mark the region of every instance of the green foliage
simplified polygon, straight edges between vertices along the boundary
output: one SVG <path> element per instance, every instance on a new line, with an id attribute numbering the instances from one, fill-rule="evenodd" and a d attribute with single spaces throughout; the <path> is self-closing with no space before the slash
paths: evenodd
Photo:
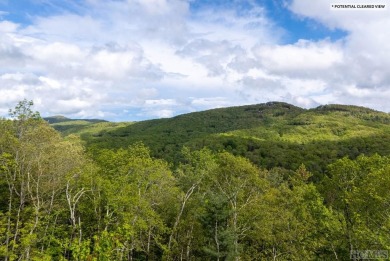
<path id="1" fill-rule="evenodd" d="M 326 198 L 327 205 L 338 212 L 340 215 L 340 224 L 343 232 L 338 239 L 339 248 L 345 248 L 350 250 L 363 249 L 377 249 L 388 250 L 390 243 L 389 229 L 390 215 L 389 209 L 390 199 L 389 191 L 390 187 L 390 159 L 376 154 L 370 157 L 364 156 L 359 156 L 356 160 L 352 160 L 345 158 L 339 160 L 329 166 L 329 173 L 327 177 L 323 182 L 322 190 Z"/>
<path id="2" fill-rule="evenodd" d="M 246 129 L 265 124 L 267 125 L 275 111 L 282 111 L 286 117 L 297 114 L 303 110 L 294 106 L 282 103 L 272 103 L 252 106 L 245 106 L 211 110 L 207 111 L 182 115 L 169 119 L 154 120 L 139 122 L 120 128 L 105 132 L 101 132 L 99 135 L 83 136 L 89 145 L 96 146 L 100 148 L 116 148 L 126 146 L 135 142 L 141 141 L 152 149 L 153 156 L 160 157 L 172 162 L 176 162 L 175 159 L 180 153 L 181 148 L 189 141 L 194 140 L 210 139 L 210 135 L 232 131 L 244 128 Z"/>
<path id="3" fill-rule="evenodd" d="M 3 208 L 5 233 L 1 235 L 1 255 L 4 260 L 11 260 L 15 258 L 26 260 L 48 260 L 50 256 L 62 255 L 58 252 L 52 253 L 54 242 L 50 241 L 53 235 L 65 238 L 74 236 L 74 231 L 68 229 L 66 216 L 67 210 L 65 188 L 68 192 L 67 180 L 71 177 L 84 175 L 85 158 L 83 156 L 83 150 L 79 143 L 62 140 L 59 134 L 46 123 L 38 118 L 37 113 L 32 113 L 29 107 L 33 103 L 24 101 L 19 104 L 13 112 L 14 120 L 1 120 L 0 125 L 6 140 L 1 140 L 0 155 L 2 188 L 1 192 L 4 196 Z"/>
<path id="4" fill-rule="evenodd" d="M 0 119 L 0 259 L 7 260 L 348 260 L 351 250 L 390 250 L 390 172 L 388 115 L 358 107 L 332 105 L 310 110 L 303 110 L 284 103 L 276 103 L 215 110 L 168 119 L 143 122 L 127 126 L 108 123 L 73 122 L 63 121 L 51 126 L 73 126 L 63 129 L 65 134 L 75 131 L 77 135 L 62 136 L 31 110 L 32 102 L 22 101 L 13 112 L 13 120 Z M 108 125 L 111 131 L 102 132 Z M 83 128 L 73 128 L 77 123 Z"/>
<path id="5" fill-rule="evenodd" d="M 82 137 L 90 150 L 106 148 L 111 149 L 124 148 L 136 142 L 141 141 L 151 149 L 151 156 L 164 159 L 177 165 L 181 160 L 180 151 L 183 145 L 196 150 L 206 147 L 215 152 L 226 150 L 236 155 L 246 157 L 260 167 L 270 169 L 276 167 L 281 167 L 291 170 L 295 170 L 303 163 L 313 175 L 313 179 L 320 180 L 326 170 L 326 166 L 335 160 L 347 156 L 354 159 L 361 154 L 371 155 L 375 153 L 387 156 L 390 152 L 390 115 L 361 107 L 336 105 L 323 106 L 310 110 L 306 110 L 283 103 L 269 103 L 265 104 L 225 108 L 187 114 L 168 119 L 144 121 L 121 127 L 103 130 L 99 133 L 85 133 Z"/>
<path id="6" fill-rule="evenodd" d="M 130 124 L 125 122 L 121 123 L 109 122 L 97 120 L 71 120 L 56 122 L 52 123 L 48 118 L 43 118 L 49 122 L 52 127 L 56 130 L 60 132 L 65 136 L 72 134 L 83 136 L 84 135 L 96 135 L 103 131 L 107 131 L 118 128 L 126 126 Z"/>
<path id="7" fill-rule="evenodd" d="M 132 255 L 144 258 L 154 256 L 150 249 L 160 249 L 161 252 L 165 247 L 165 243 L 162 239 L 168 230 L 169 214 L 175 206 L 174 202 L 179 192 L 176 188 L 174 179 L 168 166 L 165 162 L 151 158 L 149 151 L 143 144 L 138 143 L 125 150 L 121 149 L 116 151 L 102 150 L 97 157 L 97 161 L 101 169 L 100 184 L 100 188 L 104 194 L 101 207 L 105 213 L 103 223 L 104 231 L 111 231 L 111 236 L 118 239 L 115 244 L 120 246 L 120 254 L 126 256 Z M 168 214 L 166 218 L 161 213 Z"/>
<path id="8" fill-rule="evenodd" d="M 40 119 L 40 115 L 39 112 L 34 112 L 33 113 L 32 108 L 34 104 L 33 101 L 27 101 L 25 98 L 24 100 L 19 102 L 14 109 L 14 110 L 9 109 L 9 114 L 13 119 L 19 121 L 17 122 L 22 122 L 31 119 Z"/>

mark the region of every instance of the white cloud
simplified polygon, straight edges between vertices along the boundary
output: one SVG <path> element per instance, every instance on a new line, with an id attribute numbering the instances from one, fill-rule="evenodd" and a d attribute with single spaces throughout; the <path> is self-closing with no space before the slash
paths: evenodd
<path id="1" fill-rule="evenodd" d="M 170 8 L 169 4 L 167 0 L 137 0 L 139 1 L 134 1 L 140 4 L 148 13 L 152 15 L 161 14 L 168 12 Z"/>
<path id="2" fill-rule="evenodd" d="M 352 31 L 361 26 L 366 29 L 367 24 L 375 23 L 379 20 L 388 19 L 390 10 L 389 8 L 381 10 L 375 9 L 377 10 L 367 9 L 361 10 L 351 9 L 335 10 L 330 8 L 331 3 L 346 4 L 357 3 L 356 1 L 344 0 L 333 1 L 325 0 L 318 0 L 314 1 L 308 0 L 293 0 L 289 6 L 290 9 L 297 14 L 303 17 L 309 17 L 317 20 L 331 28 L 340 28 Z M 388 4 L 388 0 L 374 0 L 375 4 Z M 364 4 L 364 1 L 360 2 Z"/>
<path id="3" fill-rule="evenodd" d="M 158 90 L 154 88 L 144 88 L 140 90 L 139 90 L 137 94 L 137 97 L 141 98 L 139 99 L 144 99 L 153 98 L 157 96 L 158 96 Z"/>
<path id="4" fill-rule="evenodd" d="M 244 10 L 239 8 L 235 9 L 223 8 L 207 8 L 199 11 L 194 15 L 192 20 L 189 25 L 195 35 L 213 41 L 229 40 L 233 44 L 240 44 L 243 48 L 248 49 L 259 43 L 265 44 L 269 44 L 278 42 L 284 33 L 283 29 L 274 25 L 272 21 L 266 17 L 265 9 L 251 1 L 242 1 L 242 5 L 246 3 L 252 7 L 248 10 Z"/>
<path id="5" fill-rule="evenodd" d="M 388 103 L 384 98 L 389 98 L 390 76 L 390 34 L 384 32 L 390 27 L 389 7 L 386 11 L 357 12 L 331 11 L 328 0 L 294 0 L 287 6 L 302 19 L 312 18 L 330 28 L 336 28 L 346 31 L 347 37 L 333 42 L 330 38 L 319 40 L 301 39 L 294 43 L 284 44 L 281 40 L 285 31 L 268 18 L 265 9 L 253 1 L 245 1 L 249 8 L 204 6 L 198 9 L 190 8 L 191 1 L 179 0 L 135 0 L 117 1 L 89 0 L 72 6 L 77 12 L 66 10 L 47 17 L 30 14 L 32 21 L 28 26 L 3 19 L 0 23 L 0 107 L 2 112 L 24 98 L 33 99 L 43 115 L 58 114 L 81 117 L 107 117 L 123 120 L 134 115 L 138 117 L 168 117 L 179 113 L 226 106 L 280 100 L 309 108 L 321 103 L 352 103 L 389 111 Z"/>
<path id="6" fill-rule="evenodd" d="M 195 107 L 196 108 L 210 109 L 214 108 L 225 107 L 231 105 L 232 105 L 230 100 L 229 102 L 225 97 L 214 97 L 210 98 L 196 98 L 191 101 L 191 105 Z"/>
<path id="7" fill-rule="evenodd" d="M 339 61 L 321 72 L 327 77 L 322 77 L 327 83 L 333 93 L 335 98 L 334 102 L 358 104 L 364 106 L 370 106 L 374 108 L 390 111 L 390 107 L 381 103 L 390 88 L 390 46 L 386 43 L 390 42 L 390 34 L 388 34 L 386 28 L 390 27 L 390 8 L 383 10 L 345 10 L 339 11 L 331 10 L 329 1 L 325 0 L 314 1 L 304 0 L 293 0 L 289 8 L 299 15 L 317 20 L 330 28 L 336 28 L 347 31 L 348 35 L 344 40 L 343 45 L 339 45 L 337 51 L 342 57 L 341 64 Z M 374 3 L 386 3 L 388 6 L 388 1 L 380 0 Z M 325 58 L 317 63 L 320 64 L 328 59 Z M 377 99 L 377 105 L 371 101 Z M 348 2 L 344 0 L 339 2 Z M 327 57 L 336 57 L 330 55 Z"/>
<path id="8" fill-rule="evenodd" d="M 64 100 L 58 100 L 56 103 L 60 109 L 60 111 L 57 110 L 59 109 L 54 109 L 53 112 L 62 113 L 60 112 L 65 112 L 66 114 L 70 114 L 85 113 L 84 109 L 87 109 L 91 107 L 92 105 L 91 103 L 85 100 L 82 100 L 78 98 L 72 98 L 74 99 Z"/>
<path id="9" fill-rule="evenodd" d="M 15 32 L 18 28 L 19 27 L 18 24 L 8 21 L 1 21 L 0 24 L 0 32 L 5 33 L 10 33 Z M 0 11 L 0 15 L 1 17 L 1 13 Z"/>
<path id="10" fill-rule="evenodd" d="M 217 76 L 224 75 L 226 72 L 227 66 L 231 63 L 233 59 L 237 59 L 237 57 L 244 56 L 245 52 L 241 47 L 237 45 L 233 46 L 230 42 L 226 41 L 213 42 L 205 39 L 197 39 L 190 42 L 179 51 L 177 53 L 182 56 L 186 57 L 190 57 L 198 63 L 203 65 L 208 71 L 208 76 Z"/>
<path id="11" fill-rule="evenodd" d="M 168 106 L 172 106 L 176 105 L 176 101 L 172 99 L 159 99 L 155 100 L 145 100 L 145 104 L 147 107 L 151 107 Z"/>
<path id="12" fill-rule="evenodd" d="M 149 117 L 156 118 L 166 118 L 174 116 L 176 107 L 179 106 L 179 105 L 176 100 L 172 99 L 148 99 L 150 100 L 145 100 L 140 113 L 137 114 L 137 116 L 151 118 Z"/>
<path id="13" fill-rule="evenodd" d="M 22 86 L 18 86 L 11 89 L 0 89 L 0 103 L 3 104 L 7 104 L 11 105 L 13 103 L 17 104 L 16 103 L 21 100 L 22 96 L 23 98 L 25 94 L 25 91 L 23 87 Z M 4 109 L 4 111 L 9 111 L 6 109 Z"/>
<path id="14" fill-rule="evenodd" d="M 53 90 L 57 89 L 57 90 L 61 88 L 62 87 L 60 82 L 56 80 L 41 76 L 38 78 L 42 84 L 42 86 L 40 86 L 36 89 L 39 90 L 44 89 Z"/>
<path id="15" fill-rule="evenodd" d="M 109 36 L 104 36 L 104 25 L 99 19 L 95 19 L 88 15 L 84 16 L 73 14 L 62 14 L 64 15 L 59 15 L 47 17 L 36 17 L 33 24 L 21 30 L 21 34 L 52 42 L 88 42 L 99 41 Z"/>
<path id="16" fill-rule="evenodd" d="M 313 73 L 320 72 L 322 73 L 327 70 L 343 62 L 343 52 L 337 44 L 333 44 L 327 41 L 313 42 L 306 40 L 300 40 L 296 43 L 287 45 L 261 46 L 254 49 L 257 57 L 264 68 L 273 73 L 289 74 L 302 76 L 306 75 L 310 77 Z"/>
<path id="17" fill-rule="evenodd" d="M 156 118 L 168 118 L 174 116 L 174 111 L 172 110 L 163 109 L 159 110 L 147 110 L 139 115 L 139 116 L 144 116 L 142 117 L 146 116 Z"/>
<path id="18" fill-rule="evenodd" d="M 58 15 L 46 17 L 33 16 L 33 23 L 26 27 L 11 23 L 3 24 L 3 28 L 12 33 L 8 38 L 7 48 L 3 48 L 15 65 L 12 72 L 24 75 L 34 74 L 36 83 L 30 85 L 23 80 L 16 81 L 14 86 L 22 86 L 18 97 L 23 96 L 36 100 L 44 114 L 62 112 L 74 115 L 93 115 L 94 111 L 110 110 L 109 107 L 124 106 L 152 106 L 164 111 L 184 111 L 193 110 L 193 105 L 187 102 L 183 105 L 172 103 L 168 104 L 161 101 L 186 100 L 190 96 L 216 95 L 224 87 L 226 96 L 234 96 L 235 83 L 228 71 L 245 71 L 253 66 L 254 60 L 247 57 L 243 48 L 259 41 L 258 37 L 263 37 L 262 41 L 267 42 L 271 39 L 267 22 L 261 10 L 254 10 L 246 16 L 239 16 L 231 10 L 214 11 L 214 18 L 209 17 L 206 8 L 195 15 L 190 14 L 189 2 L 177 0 L 157 0 L 99 1 L 87 1 L 86 6 L 81 6 L 78 14 L 65 11 Z M 210 106 L 205 104 L 197 104 L 197 110 Z"/>

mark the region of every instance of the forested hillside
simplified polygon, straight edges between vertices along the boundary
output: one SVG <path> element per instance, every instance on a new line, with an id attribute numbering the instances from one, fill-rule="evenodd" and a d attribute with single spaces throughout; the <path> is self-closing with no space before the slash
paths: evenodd
<path id="1" fill-rule="evenodd" d="M 390 249 L 390 165 L 389 115 L 360 107 L 333 105 L 306 110 L 283 103 L 275 103 L 220 109 L 178 116 L 174 118 L 133 123 L 72 123 L 84 126 L 79 128 L 63 128 L 63 135 L 55 131 L 70 122 L 57 122 L 51 126 L 32 110 L 32 103 L 24 100 L 11 110 L 10 119 L 0 119 L 0 260 L 349 260 L 352 254 L 364 250 L 379 250 L 386 254 Z"/>
<path id="2" fill-rule="evenodd" d="M 196 150 L 206 147 L 215 152 L 226 151 L 238 156 L 243 156 L 259 167 L 268 169 L 279 167 L 295 171 L 303 162 L 309 170 L 315 174 L 315 178 L 324 174 L 326 170 L 326 166 L 335 160 L 345 156 L 355 159 L 359 154 L 371 155 L 375 153 L 382 155 L 390 155 L 390 115 L 385 113 L 361 107 L 338 105 L 321 106 L 315 109 L 307 110 L 284 103 L 274 102 L 264 104 L 225 108 L 187 114 L 167 119 L 162 119 L 139 122 L 118 128 L 106 129 L 99 132 L 93 132 L 85 133 L 81 136 L 90 150 L 105 148 L 111 149 L 124 148 L 140 140 L 151 149 L 152 156 L 164 159 L 175 164 L 180 163 L 180 152 L 183 145 Z"/>

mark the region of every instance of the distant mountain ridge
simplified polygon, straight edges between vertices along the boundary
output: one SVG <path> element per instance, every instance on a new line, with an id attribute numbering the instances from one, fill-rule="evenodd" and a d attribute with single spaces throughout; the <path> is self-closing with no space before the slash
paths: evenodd
<path id="1" fill-rule="evenodd" d="M 42 118 L 50 124 L 54 124 L 57 123 L 73 121 L 85 121 L 93 123 L 104 122 L 108 122 L 107 120 L 97 119 L 71 119 L 61 115 L 58 115 L 54 116 L 44 117 Z"/>

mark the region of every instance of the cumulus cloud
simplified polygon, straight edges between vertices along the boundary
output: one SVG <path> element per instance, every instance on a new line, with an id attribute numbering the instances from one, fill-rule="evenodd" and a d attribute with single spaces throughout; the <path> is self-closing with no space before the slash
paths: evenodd
<path id="1" fill-rule="evenodd" d="M 33 99 L 43 115 L 62 114 L 71 117 L 106 117 L 113 120 L 143 119 L 157 117 L 170 117 L 179 113 L 226 106 L 281 100 L 305 107 L 310 107 L 326 103 L 352 103 L 390 111 L 386 99 L 390 97 L 390 36 L 383 31 L 390 26 L 389 8 L 384 11 L 331 11 L 328 0 L 293 0 L 285 6 L 301 20 L 309 19 L 321 23 L 330 30 L 340 29 L 346 32 L 346 37 L 339 39 L 300 39 L 295 42 L 282 42 L 286 29 L 268 16 L 265 7 L 253 1 L 232 1 L 223 6 L 206 3 L 195 7 L 193 1 L 179 0 L 90 0 L 73 4 L 68 8 L 48 0 L 57 9 L 52 15 L 29 14 L 30 24 L 13 21 L 7 12 L 0 12 L 0 111 L 2 115 L 18 101 L 25 98 Z"/>
<path id="2" fill-rule="evenodd" d="M 0 24 L 0 32 L 4 33 L 8 33 L 15 32 L 18 28 L 18 24 L 12 23 L 14 22 L 6 21 L 1 21 Z M 1 16 L 1 11 L 0 14 Z"/>
<path id="3" fill-rule="evenodd" d="M 199 107 L 207 109 L 217 108 L 224 107 L 231 105 L 231 101 L 229 101 L 224 97 L 213 97 L 211 98 L 195 98 L 191 101 L 191 105 L 195 107 Z"/>
<path id="4" fill-rule="evenodd" d="M 225 41 L 214 42 L 206 39 L 197 39 L 190 42 L 177 52 L 180 55 L 186 57 L 190 57 L 200 64 L 206 67 L 208 72 L 208 76 L 219 76 L 224 75 L 227 71 L 227 67 L 233 60 L 245 55 L 245 52 L 241 46 L 235 45 L 225 40 Z"/>
<path id="5" fill-rule="evenodd" d="M 267 43 L 275 42 L 277 37 L 271 32 L 272 24 L 265 18 L 264 11 L 260 6 L 254 6 L 241 14 L 232 8 L 216 9 L 203 7 L 195 12 L 190 11 L 190 2 L 178 0 L 148 0 L 106 1 L 94 0 L 72 6 L 77 12 L 65 10 L 50 16 L 31 15 L 31 24 L 25 25 L 5 21 L 0 24 L 0 30 L 5 32 L 0 52 L 8 66 L 8 73 L 21 74 L 20 79 L 14 79 L 12 85 L 7 85 L 13 90 L 12 101 L 25 98 L 34 99 L 39 108 L 44 110 L 43 114 L 63 113 L 69 116 L 76 115 L 93 116 L 93 112 L 106 111 L 106 115 L 115 114 L 112 108 L 140 108 L 141 114 L 159 116 L 173 115 L 180 111 L 190 111 L 221 106 L 221 100 L 212 98 L 223 88 L 227 93 L 223 104 L 227 106 L 235 103 L 234 93 L 237 86 L 236 81 L 244 73 L 254 66 L 256 62 L 246 50 L 258 42 Z M 181 100 L 175 104 L 160 103 L 156 105 L 151 101 Z M 25 75 L 34 75 L 35 84 L 26 83 Z M 191 102 L 191 97 L 209 102 Z M 152 106 L 155 111 L 161 110 L 165 113 L 150 113 Z"/>
<path id="6" fill-rule="evenodd" d="M 255 48 L 255 53 L 264 68 L 273 73 L 304 76 L 306 75 L 312 77 L 313 73 L 322 73 L 329 69 L 338 65 L 343 61 L 343 53 L 340 47 L 336 44 L 331 43 L 327 41 L 318 42 L 314 42 L 306 40 L 299 40 L 297 43 L 285 45 L 261 46 Z"/>
<path id="7" fill-rule="evenodd" d="M 361 10 L 351 9 L 334 10 L 330 8 L 331 3 L 346 4 L 354 3 L 349 0 L 341 0 L 333 2 L 326 0 L 319 0 L 315 1 L 305 0 L 294 0 L 290 2 L 289 8 L 298 15 L 315 19 L 327 26 L 331 28 L 341 28 L 350 31 L 354 31 L 357 27 L 363 26 L 363 28 L 367 28 L 367 24 L 374 23 L 384 19 L 388 19 L 389 8 L 381 10 L 359 9 Z M 388 4 L 388 0 L 377 0 L 372 2 L 376 4 Z"/>
<path id="8" fill-rule="evenodd" d="M 390 84 L 390 52 L 389 48 L 390 34 L 385 33 L 386 28 L 390 25 L 390 9 L 374 11 L 365 11 L 347 10 L 337 11 L 331 10 L 329 1 L 325 0 L 316 1 L 302 0 L 295 0 L 287 7 L 302 19 L 311 19 L 321 23 L 330 29 L 340 29 L 346 32 L 346 37 L 336 40 L 328 38 L 319 40 L 301 39 L 294 43 L 284 44 L 258 44 L 251 49 L 256 59 L 257 64 L 252 66 L 249 72 L 239 80 L 241 88 L 240 93 L 246 100 L 254 102 L 261 102 L 275 99 L 282 100 L 304 107 L 310 107 L 326 103 L 354 104 L 389 111 L 390 107 L 382 101 L 390 98 L 389 94 Z"/>
<path id="9" fill-rule="evenodd" d="M 325 0 L 314 1 L 304 0 L 293 0 L 289 7 L 292 11 L 304 18 L 308 18 L 317 20 L 327 27 L 342 29 L 348 33 L 342 43 L 327 43 L 327 49 L 329 53 L 323 52 L 324 57 L 318 59 L 317 65 L 326 65 L 321 72 L 323 76 L 316 74 L 316 77 L 321 77 L 328 85 L 334 99 L 329 102 L 349 103 L 367 106 L 387 111 L 390 111 L 389 107 L 380 102 L 383 98 L 388 99 L 388 91 L 390 87 L 390 46 L 387 44 L 390 40 L 390 34 L 385 32 L 387 27 L 390 26 L 390 9 L 380 10 L 331 10 L 329 1 Z M 387 1 L 379 0 L 374 3 L 384 3 L 388 4 Z M 377 105 L 372 101 L 377 99 Z M 348 2 L 343 0 L 337 3 Z"/>

